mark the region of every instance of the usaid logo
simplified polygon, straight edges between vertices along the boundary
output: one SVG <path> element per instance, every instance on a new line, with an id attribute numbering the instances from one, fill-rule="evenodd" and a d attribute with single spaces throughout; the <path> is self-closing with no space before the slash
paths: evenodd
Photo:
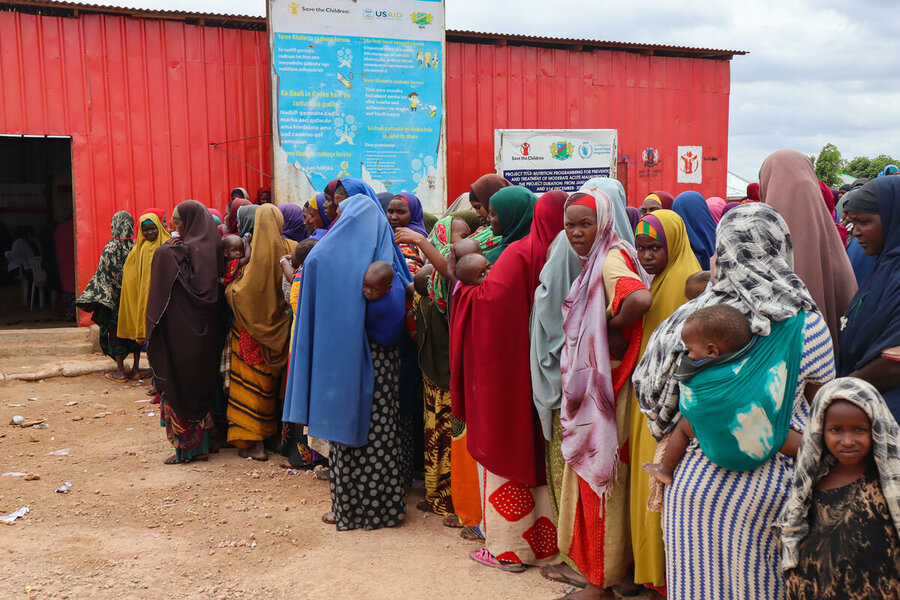
<path id="1" fill-rule="evenodd" d="M 381 10 L 365 9 L 363 14 L 365 19 L 371 20 L 375 19 L 382 20 L 398 20 L 402 19 L 403 15 L 401 12 L 393 11 Z"/>

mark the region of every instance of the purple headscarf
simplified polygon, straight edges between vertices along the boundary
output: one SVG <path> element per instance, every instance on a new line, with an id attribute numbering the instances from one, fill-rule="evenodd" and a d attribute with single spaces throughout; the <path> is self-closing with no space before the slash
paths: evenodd
<path id="1" fill-rule="evenodd" d="M 720 218 L 724 216 L 727 212 L 737 207 L 742 205 L 742 203 L 740 202 L 736 202 L 732 201 L 734 202 L 727 202 L 722 211 L 721 216 Z"/>
<path id="2" fill-rule="evenodd" d="M 420 201 L 416 195 L 408 192 L 401 192 L 393 196 L 402 198 L 408 204 L 410 215 L 410 220 L 407 226 L 410 229 L 426 237 L 428 236 L 424 224 L 424 212 Z"/>
<path id="3" fill-rule="evenodd" d="M 626 211 L 628 215 L 632 231 L 632 233 L 635 229 L 642 216 L 639 209 L 635 207 L 631 206 L 627 206 Z"/>
<path id="4" fill-rule="evenodd" d="M 277 205 L 284 218 L 283 233 L 283 237 L 289 239 L 299 242 L 307 238 L 308 234 L 305 227 L 305 221 L 303 211 L 299 205 L 288 202 Z"/>

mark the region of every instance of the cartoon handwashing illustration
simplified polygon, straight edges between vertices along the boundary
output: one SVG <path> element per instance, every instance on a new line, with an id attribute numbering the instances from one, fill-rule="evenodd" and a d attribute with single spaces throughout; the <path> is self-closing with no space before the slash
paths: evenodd
<path id="1" fill-rule="evenodd" d="M 342 48 L 337 51 L 338 64 L 338 68 L 345 67 L 352 68 L 352 52 L 350 48 Z"/>
<path id="2" fill-rule="evenodd" d="M 417 111 L 417 109 L 420 103 L 419 95 L 415 92 L 411 92 L 408 97 L 410 104 L 410 111 L 413 112 Z"/>
<path id="3" fill-rule="evenodd" d="M 428 111 L 429 117 L 435 117 L 438 109 L 435 105 L 428 105 L 424 108 Z"/>
<path id="4" fill-rule="evenodd" d="M 425 57 L 424 53 L 420 50 L 416 52 L 416 57 L 417 67 L 420 69 L 424 67 L 425 67 Z"/>
<path id="5" fill-rule="evenodd" d="M 358 130 L 358 126 L 353 115 L 342 114 L 334 119 L 334 134 L 340 138 L 335 145 L 346 143 L 350 145 L 355 145 L 353 140 Z"/>
<path id="6" fill-rule="evenodd" d="M 349 72 L 346 77 L 339 72 L 337 74 L 337 79 L 348 89 L 352 89 L 352 84 L 353 74 Z"/>
<path id="7" fill-rule="evenodd" d="M 427 65 L 435 69 L 439 69 L 438 68 L 439 61 L 438 56 L 436 52 L 435 55 L 431 57 L 430 61 Z"/>

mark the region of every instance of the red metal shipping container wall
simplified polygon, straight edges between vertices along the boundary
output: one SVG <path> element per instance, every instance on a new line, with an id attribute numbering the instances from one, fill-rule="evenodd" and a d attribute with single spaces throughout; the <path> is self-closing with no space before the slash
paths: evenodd
<path id="1" fill-rule="evenodd" d="M 247 187 L 252 195 L 267 179 L 209 144 L 251 138 L 223 146 L 233 155 L 267 173 L 270 162 L 268 57 L 266 32 L 197 26 L 178 21 L 89 14 L 76 18 L 61 18 L 0 11 L 0 134 L 59 135 L 72 137 L 73 184 L 77 257 L 77 290 L 81 292 L 91 277 L 110 232 L 110 219 L 117 210 L 129 210 L 135 217 L 148 206 L 170 210 L 179 202 L 189 197 L 222 209 L 233 186 Z"/>
<path id="2" fill-rule="evenodd" d="M 237 140 L 224 146 L 231 153 L 267 174 L 270 170 L 268 50 L 266 32 L 186 24 L 182 21 L 98 14 L 64 18 L 0 11 L 0 134 L 71 135 L 77 245 L 77 290 L 84 289 L 96 266 L 96 260 L 109 236 L 110 216 L 122 208 L 136 215 L 148 206 L 170 209 L 186 197 L 222 208 L 232 186 L 245 186 L 252 192 L 268 179 L 209 144 Z M 674 193 L 693 188 L 707 195 L 725 196 L 730 74 L 729 61 L 659 56 L 604 50 L 579 51 L 541 47 L 452 42 L 447 44 L 448 195 L 451 201 L 481 175 L 493 171 L 494 128 L 614 128 L 618 130 L 618 177 L 625 185 L 630 203 L 638 205 L 649 190 L 664 189 Z M 678 145 L 703 146 L 703 184 L 693 186 L 676 183 L 676 154 Z M 642 164 L 641 152 L 648 147 L 658 149 L 661 161 L 651 169 Z"/>
<path id="3" fill-rule="evenodd" d="M 730 82 L 729 61 L 647 55 L 609 50 L 577 51 L 539 47 L 460 43 L 447 44 L 448 196 L 451 202 L 479 176 L 494 170 L 494 129 L 570 129 L 613 128 L 618 130 L 618 177 L 627 189 L 629 203 L 638 206 L 649 191 L 663 189 L 675 194 L 693 188 L 708 196 L 715 195 L 725 197 L 727 172 L 728 109 Z M 677 184 L 677 146 L 703 146 L 702 185 Z M 642 164 L 642 151 L 650 147 L 659 150 L 660 164 L 650 169 Z"/>

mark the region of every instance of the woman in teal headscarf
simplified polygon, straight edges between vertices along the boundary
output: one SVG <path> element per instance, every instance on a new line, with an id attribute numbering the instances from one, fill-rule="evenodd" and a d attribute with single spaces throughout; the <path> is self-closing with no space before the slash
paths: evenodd
<path id="1" fill-rule="evenodd" d="M 530 233 L 534 206 L 538 197 L 524 186 L 510 186 L 501 189 L 491 196 L 490 201 L 489 215 L 491 220 L 491 229 L 495 235 L 503 237 L 500 243 L 495 247 L 486 252 L 485 256 L 491 263 L 495 262 L 510 244 L 523 238 Z"/>

